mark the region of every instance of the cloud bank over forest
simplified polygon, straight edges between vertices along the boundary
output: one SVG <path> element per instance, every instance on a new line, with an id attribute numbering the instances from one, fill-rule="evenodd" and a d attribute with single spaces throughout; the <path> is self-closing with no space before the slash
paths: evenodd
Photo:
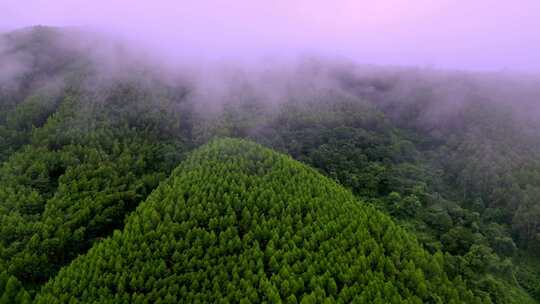
<path id="1" fill-rule="evenodd" d="M 213 60 L 251 61 L 272 57 L 284 58 L 307 54 L 344 58 L 361 63 L 415 66 L 429 66 L 448 69 L 538 71 L 540 67 L 540 2 L 533 0 L 520 0 L 511 2 L 480 0 L 461 2 L 445 0 L 434 1 L 422 0 L 409 1 L 399 0 L 386 0 L 374 2 L 343 0 L 330 2 L 324 1 L 244 1 L 177 1 L 167 0 L 145 1 L 76 1 L 57 0 L 49 1 L 33 0 L 23 1 L 7 0 L 0 3 L 0 29 L 12 29 L 38 24 L 60 26 L 79 26 L 91 28 L 138 42 L 141 46 L 158 54 L 160 58 L 192 60 L 198 59 Z"/>

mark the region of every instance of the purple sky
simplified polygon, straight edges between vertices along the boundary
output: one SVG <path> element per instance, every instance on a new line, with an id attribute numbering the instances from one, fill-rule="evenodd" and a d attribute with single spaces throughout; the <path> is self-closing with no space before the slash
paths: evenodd
<path id="1" fill-rule="evenodd" d="M 540 0 L 330 0 L 213 0 L 154 0 L 150 1 L 128 0 L 0 0 L 0 29 L 5 30 L 37 24 L 54 25 L 89 26 L 138 40 L 153 49 L 170 56 L 247 59 L 264 56 L 315 54 L 347 58 L 362 63 L 432 66 L 441 68 L 487 70 L 509 69 L 540 72 Z"/>

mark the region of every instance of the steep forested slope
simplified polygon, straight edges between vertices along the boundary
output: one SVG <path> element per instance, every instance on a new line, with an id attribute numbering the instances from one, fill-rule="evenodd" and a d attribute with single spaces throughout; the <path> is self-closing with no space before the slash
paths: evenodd
<path id="1" fill-rule="evenodd" d="M 156 133 L 148 129 L 139 129 L 122 125 L 110 125 L 113 120 L 103 117 L 109 112 L 86 114 L 83 118 L 74 113 L 82 108 L 81 101 L 71 95 L 63 101 L 58 111 L 48 119 L 44 127 L 33 130 L 31 143 L 13 154 L 0 168 L 0 269 L 15 276 L 25 285 L 31 289 L 45 281 L 63 265 L 82 252 L 86 251 L 94 241 L 109 234 L 115 228 L 122 227 L 124 217 L 164 178 L 182 155 L 182 143 L 160 139 Z"/>
<path id="2" fill-rule="evenodd" d="M 430 233 L 442 242 L 444 250 L 460 256 L 475 244 L 491 247 L 500 258 L 511 257 L 515 264 L 523 266 L 510 271 L 509 282 L 516 282 L 540 301 L 540 211 L 537 199 L 540 187 L 540 119 L 540 77 L 536 75 L 509 75 L 505 73 L 492 73 L 480 74 L 407 69 L 400 70 L 382 69 L 374 73 L 357 73 L 350 69 L 342 69 L 336 72 L 341 85 L 346 91 L 362 98 L 367 98 L 389 118 L 395 127 L 414 133 L 415 148 L 427 157 L 421 162 L 432 172 L 438 172 L 440 179 L 427 178 L 428 183 L 439 185 L 428 190 L 428 201 L 437 203 L 437 213 L 442 214 L 439 222 L 447 222 Z M 418 228 L 424 225 L 413 224 Z"/>
<path id="3" fill-rule="evenodd" d="M 481 303 L 482 297 L 468 290 L 459 278 L 448 278 L 443 270 L 445 261 L 442 254 L 430 255 L 420 247 L 416 240 L 379 211 L 356 200 L 351 193 L 304 165 L 255 144 L 238 140 L 225 139 L 212 142 L 197 150 L 130 216 L 124 229 L 91 249 L 88 254 L 77 259 L 46 286 L 38 296 L 37 303 L 71 302 L 129 303 L 224 302 L 254 303 L 258 302 L 315 303 L 326 301 L 369 303 Z"/>
<path id="4" fill-rule="evenodd" d="M 2 94 L 0 103 L 7 110 L 0 115 L 0 297 L 5 293 L 10 299 L 23 286 L 31 295 L 64 265 L 78 255 L 87 251 L 94 242 L 109 235 L 113 229 L 123 227 L 124 219 L 170 172 L 178 163 L 188 148 L 186 127 L 179 131 L 183 118 L 171 108 L 180 104 L 183 90 L 170 90 L 158 84 L 148 85 L 138 82 L 138 78 L 116 78 L 100 84 L 97 92 L 86 85 L 97 80 L 96 75 L 81 67 L 70 73 L 64 68 L 54 69 L 55 75 L 63 79 L 54 91 L 45 90 L 36 79 L 47 80 L 43 71 L 59 63 L 55 60 L 68 60 L 84 61 L 85 57 L 67 58 L 50 50 L 65 50 L 66 46 L 57 45 L 58 30 L 38 28 L 13 34 L 9 39 L 12 46 L 9 50 L 26 54 L 31 62 L 41 62 L 46 54 L 58 54 L 32 70 L 20 71 L 31 84 L 27 88 L 17 87 L 19 99 L 11 100 Z M 43 47 L 43 54 L 35 50 L 39 46 Z M 69 81 L 78 78 L 77 84 Z M 39 57 L 34 61 L 30 55 Z"/>
<path id="5" fill-rule="evenodd" d="M 534 295 L 538 281 L 533 272 L 523 273 L 532 269 L 530 264 L 523 268 L 516 268 L 520 254 L 512 234 L 512 225 L 501 216 L 503 210 L 490 208 L 471 198 L 463 198 L 463 190 L 455 182 L 467 177 L 475 183 L 482 180 L 471 179 L 471 173 L 460 178 L 450 178 L 450 170 L 441 167 L 442 160 L 457 167 L 467 164 L 466 154 L 450 148 L 430 136 L 404 127 L 391 120 L 372 103 L 356 99 L 339 92 L 326 92 L 322 90 L 306 101 L 291 100 L 283 103 L 276 113 L 265 118 L 260 126 L 245 130 L 245 123 L 239 123 L 227 118 L 233 116 L 226 111 L 239 111 L 247 113 L 258 107 L 241 104 L 225 109 L 221 123 L 217 120 L 222 127 L 218 129 L 235 136 L 241 134 L 294 157 L 318 169 L 324 174 L 333 178 L 359 196 L 392 216 L 416 235 L 426 248 L 433 253 L 441 249 L 448 256 L 447 271 L 462 277 L 471 289 L 483 291 L 490 294 L 491 300 L 496 303 L 519 303 L 530 300 L 521 286 Z M 492 151 L 490 155 L 498 155 L 500 159 L 491 166 L 507 166 L 503 152 Z M 483 145 L 477 140 L 476 153 L 480 154 Z M 503 192 L 496 196 L 501 200 L 510 197 Z M 496 179 L 489 170 L 479 171 Z M 512 188 L 501 186 L 509 192 Z M 507 171 L 507 175 L 517 172 Z M 477 165 L 478 161 L 469 164 Z"/>

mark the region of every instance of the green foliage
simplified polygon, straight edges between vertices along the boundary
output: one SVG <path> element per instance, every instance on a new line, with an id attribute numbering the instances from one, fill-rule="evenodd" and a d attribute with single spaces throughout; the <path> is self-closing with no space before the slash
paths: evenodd
<path id="1" fill-rule="evenodd" d="M 71 302 L 104 302 L 120 300 L 130 302 L 164 302 L 167 297 L 180 302 L 219 302 L 318 303 L 323 301 L 389 303 L 439 302 L 444 303 L 482 303 L 482 298 L 466 288 L 463 282 L 452 280 L 443 271 L 445 260 L 429 254 L 419 246 L 415 238 L 393 223 L 389 217 L 354 198 L 352 194 L 304 165 L 255 144 L 238 140 L 225 139 L 214 141 L 197 150 L 164 182 L 137 209 L 129 218 L 123 232 L 118 231 L 61 271 L 57 277 L 46 285 L 37 298 L 36 303 Z"/>
<path id="2" fill-rule="evenodd" d="M 103 107 L 98 104 L 83 103 L 84 95 L 68 95 L 41 127 L 26 122 L 33 108 L 24 106 L 20 116 L 9 117 L 8 124 L 15 130 L 28 131 L 30 135 L 26 136 L 29 143 L 10 156 L 0 167 L 0 260 L 0 268 L 16 278 L 32 291 L 51 277 L 62 267 L 78 255 L 87 251 L 93 243 L 108 235 L 114 230 L 123 226 L 124 219 L 167 175 L 182 157 L 185 146 L 180 132 L 175 137 L 163 135 L 162 129 L 149 127 L 154 120 L 156 127 L 165 120 L 160 117 L 151 117 L 152 113 L 142 110 L 148 118 L 139 117 L 146 127 L 130 126 L 129 118 L 138 109 L 125 110 L 122 115 L 111 115 L 119 109 L 112 107 Z"/>
<path id="3" fill-rule="evenodd" d="M 23 304 L 32 303 L 31 298 L 29 294 L 25 290 L 22 285 L 15 277 L 11 276 L 5 271 L 0 274 L 0 303 L 3 304 L 19 303 Z"/>
<path id="4" fill-rule="evenodd" d="M 53 98 L 36 95 L 29 97 L 10 111 L 6 111 L 4 123 L 0 123 L 0 163 L 8 158 L 12 154 L 24 145 L 30 142 L 31 135 L 33 128 L 40 127 L 45 123 L 48 118 L 56 109 L 57 104 Z"/>

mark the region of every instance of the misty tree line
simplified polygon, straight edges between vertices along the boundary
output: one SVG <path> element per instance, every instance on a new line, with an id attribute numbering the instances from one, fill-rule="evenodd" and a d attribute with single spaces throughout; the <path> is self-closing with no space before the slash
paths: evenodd
<path id="1" fill-rule="evenodd" d="M 509 111 L 507 105 L 481 97 L 468 99 L 457 112 L 440 119 L 436 124 L 428 125 L 421 110 L 437 106 L 437 96 L 410 101 L 392 100 L 389 93 L 371 94 L 357 98 L 338 90 L 320 90 L 313 96 L 303 99 L 294 98 L 281 104 L 277 111 L 255 95 L 225 104 L 221 116 L 209 118 L 205 130 L 211 134 L 250 138 L 313 166 L 352 190 L 356 194 L 392 215 L 416 234 L 426 248 L 433 252 L 442 250 L 452 255 L 455 266 L 451 270 L 467 279 L 474 288 L 499 291 L 494 293 L 501 303 L 510 302 L 504 295 L 505 285 L 514 285 L 517 281 L 532 297 L 539 298 L 537 253 L 540 245 L 539 205 L 536 201 L 540 174 L 538 163 L 540 147 L 536 132 L 540 126 L 521 119 L 520 114 Z M 377 86 L 381 91 L 391 91 L 391 83 Z M 369 84 L 374 80 L 359 80 L 358 86 Z M 475 262 L 466 261 L 474 256 Z"/>

